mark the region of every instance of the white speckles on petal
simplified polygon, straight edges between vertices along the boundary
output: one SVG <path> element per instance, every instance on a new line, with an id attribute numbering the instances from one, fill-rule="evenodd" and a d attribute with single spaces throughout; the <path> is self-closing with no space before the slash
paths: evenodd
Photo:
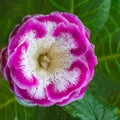
<path id="1" fill-rule="evenodd" d="M 74 84 L 73 85 L 77 84 L 80 74 L 80 70 L 79 69 L 75 69 L 73 70 L 72 70 L 68 72 L 67 70 L 63 70 L 55 72 L 54 77 L 55 78 L 51 78 L 55 81 L 55 87 L 56 91 L 60 91 L 58 92 L 64 91 L 68 88 L 70 84 Z"/>
<path id="2" fill-rule="evenodd" d="M 64 69 L 69 68 L 73 61 L 75 61 L 75 57 L 70 54 L 70 48 L 71 50 L 75 46 L 71 39 L 72 39 L 69 35 L 61 35 L 60 38 L 56 38 L 49 36 L 44 37 L 46 38 L 41 38 L 37 39 L 35 38 L 35 34 L 32 30 L 31 32 L 26 35 L 27 36 L 22 37 L 22 39 L 27 40 L 29 44 L 28 50 L 23 52 L 23 53 L 20 65 L 25 73 L 26 73 L 26 77 L 30 77 L 32 75 L 37 76 L 38 79 L 41 76 L 43 76 L 43 80 L 44 78 L 45 80 L 48 73 L 42 69 L 40 68 L 39 64 L 38 59 L 40 55 L 48 53 L 47 54 L 49 55 L 51 64 L 50 65 L 48 69 L 50 73 L 51 72 L 55 69 Z M 67 38 L 65 37 L 67 36 Z"/>
<path id="3" fill-rule="evenodd" d="M 43 78 L 42 80 L 41 78 L 40 83 L 37 87 L 32 88 L 30 91 L 31 96 L 35 98 L 36 99 L 41 99 L 46 97 L 45 94 L 46 96 L 45 92 L 46 82 Z"/>
<path id="4" fill-rule="evenodd" d="M 55 39 L 53 38 L 42 38 L 38 40 L 35 39 L 35 34 L 32 32 L 28 33 L 30 34 L 26 34 L 28 35 L 24 37 L 26 38 L 22 38 L 30 41 L 28 41 L 29 43 L 29 47 L 27 51 L 28 52 L 23 53 L 23 56 L 21 57 L 25 58 L 21 61 L 21 66 L 23 66 L 23 70 L 25 74 L 26 72 L 26 76 L 28 76 L 32 74 L 36 75 L 38 78 L 40 78 L 38 77 L 42 74 L 40 73 L 44 70 L 40 70 L 39 63 L 38 64 L 38 59 L 39 55 L 45 53 L 50 46 L 51 46 L 54 41 L 55 43 Z"/>
<path id="5" fill-rule="evenodd" d="M 46 22 L 45 25 L 47 29 L 47 35 L 51 35 L 55 27 L 57 26 L 55 22 Z"/>

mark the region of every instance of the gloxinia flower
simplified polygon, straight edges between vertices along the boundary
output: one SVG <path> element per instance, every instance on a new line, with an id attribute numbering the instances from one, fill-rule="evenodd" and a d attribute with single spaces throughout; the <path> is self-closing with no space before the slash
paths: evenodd
<path id="1" fill-rule="evenodd" d="M 59 12 L 53 12 L 48 15 L 42 15 L 42 14 L 31 16 L 27 16 L 23 19 L 21 24 L 17 25 L 9 37 L 8 46 L 1 51 L 1 70 L 6 78 L 10 84 L 11 91 L 15 93 L 17 100 L 24 104 L 28 104 L 44 106 L 50 106 L 54 104 L 61 106 L 65 105 L 71 102 L 82 98 L 85 92 L 88 85 L 92 79 L 94 75 L 94 68 L 97 63 L 97 59 L 94 53 L 94 46 L 90 43 L 89 39 L 90 33 L 89 31 L 82 23 L 78 18 L 78 17 L 72 14 L 64 12 L 63 13 Z"/>

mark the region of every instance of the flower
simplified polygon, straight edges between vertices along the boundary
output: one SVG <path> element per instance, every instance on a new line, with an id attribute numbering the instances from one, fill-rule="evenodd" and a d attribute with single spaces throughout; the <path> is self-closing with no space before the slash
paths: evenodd
<path id="1" fill-rule="evenodd" d="M 65 105 L 71 102 L 82 98 L 88 86 L 94 75 L 94 68 L 97 63 L 97 59 L 94 53 L 94 46 L 90 43 L 89 39 L 90 33 L 89 31 L 82 23 L 78 18 L 78 17 L 72 14 L 64 12 L 63 13 L 59 12 L 53 12 L 48 15 L 44 15 L 40 14 L 32 16 L 27 16 L 23 19 L 21 24 L 17 25 L 10 35 L 8 42 L 9 42 L 7 47 L 2 49 L 1 54 L 1 69 L 7 81 L 9 81 L 11 90 L 16 96 L 17 100 L 23 104 L 30 105 L 50 106 L 54 104 L 61 106 Z"/>

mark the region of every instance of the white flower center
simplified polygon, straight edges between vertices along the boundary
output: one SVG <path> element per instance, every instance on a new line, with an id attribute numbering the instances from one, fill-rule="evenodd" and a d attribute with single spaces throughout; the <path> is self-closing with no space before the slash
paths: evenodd
<path id="1" fill-rule="evenodd" d="M 76 47 L 73 41 L 71 36 L 67 34 L 61 34 L 59 37 L 55 38 L 50 35 L 50 32 L 43 38 L 36 39 L 35 36 L 35 32 L 31 31 L 31 32 L 24 35 L 22 39 L 24 40 L 28 40 L 29 44 L 29 47 L 26 53 L 24 50 L 23 54 L 22 63 L 21 61 L 21 66 L 23 66 L 23 70 L 27 77 L 31 77 L 31 75 L 35 75 L 39 80 L 44 79 L 46 82 L 49 79 L 54 80 L 52 79 L 56 76 L 57 72 L 63 71 L 64 70 L 68 70 L 71 65 L 75 59 L 75 55 L 74 57 L 70 52 L 71 49 Z M 52 27 L 51 28 L 52 30 Z"/>

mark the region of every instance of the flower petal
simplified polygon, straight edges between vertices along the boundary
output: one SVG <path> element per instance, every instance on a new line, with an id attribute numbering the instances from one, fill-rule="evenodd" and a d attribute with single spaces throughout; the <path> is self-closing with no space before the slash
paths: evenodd
<path id="1" fill-rule="evenodd" d="M 32 95 L 30 92 L 31 90 L 30 89 L 28 90 L 23 89 L 19 88 L 16 84 L 15 86 L 15 92 L 17 96 L 18 97 L 22 99 L 23 100 L 27 100 L 34 104 L 35 103 L 41 106 L 50 106 L 54 104 L 53 102 L 49 101 L 47 97 L 46 96 L 43 98 L 36 98 L 33 93 Z"/>
<path id="2" fill-rule="evenodd" d="M 5 65 L 6 67 L 7 61 L 7 56 L 8 58 L 7 52 L 7 48 L 3 48 L 0 54 L 0 70 L 3 72 Z"/>
<path id="3" fill-rule="evenodd" d="M 28 20 L 24 23 L 22 25 L 17 32 L 16 36 L 10 40 L 10 42 L 8 48 L 8 53 L 11 54 L 18 45 L 23 41 L 22 38 L 23 37 L 28 34 L 31 30 L 32 31 L 35 33 L 35 37 L 37 38 L 41 38 L 45 37 L 45 36 L 47 33 L 47 31 L 43 23 L 41 23 L 36 20 L 32 18 Z"/>
<path id="4" fill-rule="evenodd" d="M 87 88 L 87 86 L 86 86 L 82 88 L 81 89 L 74 92 L 70 95 L 68 99 L 66 99 L 61 102 L 56 103 L 56 105 L 61 106 L 63 106 L 67 104 L 71 103 L 71 101 L 74 101 L 82 98 L 84 95 Z"/>
<path id="5" fill-rule="evenodd" d="M 29 78 L 26 74 L 28 73 L 24 73 L 25 66 L 23 65 L 21 65 L 22 60 L 24 59 L 24 55 L 22 54 L 25 54 L 27 50 L 29 45 L 27 44 L 29 43 L 25 42 L 24 43 L 17 47 L 17 48 L 13 54 L 10 55 L 12 56 L 10 56 L 8 61 L 8 65 L 11 71 L 11 75 L 14 82 L 19 86 L 24 89 L 25 88 L 30 88 L 30 87 L 38 85 L 38 79 L 32 74 L 29 75 Z M 30 71 L 28 67 L 28 72 Z"/>
<path id="6" fill-rule="evenodd" d="M 43 22 L 52 22 L 53 23 L 54 22 L 58 24 L 62 22 L 65 24 L 69 23 L 68 22 L 67 19 L 66 19 L 62 16 L 58 14 L 54 14 L 56 13 L 54 12 L 49 15 L 36 15 L 35 17 L 38 21 Z"/>
<path id="7" fill-rule="evenodd" d="M 57 76 L 57 75 L 56 73 L 57 78 L 55 82 L 55 79 L 54 82 L 48 85 L 47 88 L 47 94 L 49 95 L 47 95 L 50 100 L 54 100 L 55 102 L 62 101 L 65 99 L 68 99 L 72 92 L 73 92 L 78 89 L 80 89 L 83 85 L 87 83 L 87 80 L 89 76 L 89 71 L 85 64 L 80 61 L 78 61 L 74 62 L 71 66 L 70 71 L 69 69 L 68 75 L 65 73 L 66 74 L 62 73 L 61 74 Z"/>
<path id="8" fill-rule="evenodd" d="M 78 17 L 70 13 L 67 13 L 65 12 L 60 14 L 65 17 L 70 23 L 72 23 L 76 24 L 79 28 L 80 32 L 83 32 L 84 36 L 85 35 L 88 39 L 90 35 L 90 33 L 87 27 L 84 26 Z"/>
<path id="9" fill-rule="evenodd" d="M 14 92 L 14 83 L 12 79 L 10 74 L 10 70 L 8 66 L 7 65 L 4 69 L 4 73 L 3 71 L 5 79 L 9 81 L 10 87 L 11 92 Z"/>
<path id="10" fill-rule="evenodd" d="M 86 53 L 86 60 L 88 61 L 86 61 L 89 67 L 90 71 L 90 79 L 92 79 L 94 75 L 94 68 L 97 64 L 97 58 L 94 53 L 94 46 L 91 44 L 87 52 Z"/>
<path id="11" fill-rule="evenodd" d="M 17 34 L 18 30 L 22 24 L 32 17 L 33 16 L 27 15 L 29 16 L 25 16 L 22 21 L 22 23 L 15 26 L 15 27 L 9 36 L 9 40 L 11 40 L 11 38 L 15 36 Z"/>
<path id="12" fill-rule="evenodd" d="M 53 36 L 56 37 L 62 34 L 63 32 L 63 34 L 67 33 L 71 35 L 73 39 L 76 44 L 77 48 L 71 49 L 71 53 L 78 56 L 79 55 L 83 54 L 87 49 L 88 44 L 89 46 L 89 41 L 87 40 L 85 40 L 85 38 L 83 34 L 81 34 L 81 33 L 76 25 L 70 24 L 64 25 L 66 24 L 60 23 L 62 24 L 59 24 L 56 28 L 53 33 Z"/>

